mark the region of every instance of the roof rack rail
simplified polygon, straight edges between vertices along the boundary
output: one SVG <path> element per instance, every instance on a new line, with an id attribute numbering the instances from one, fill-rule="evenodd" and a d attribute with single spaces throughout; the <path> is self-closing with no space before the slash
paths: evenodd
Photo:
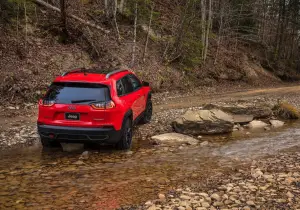
<path id="1" fill-rule="evenodd" d="M 108 79 L 113 75 L 118 73 L 130 71 L 128 70 L 116 70 L 114 71 L 113 71 L 109 73 L 106 75 L 106 79 Z"/>
<path id="2" fill-rule="evenodd" d="M 84 68 L 78 68 L 64 73 L 60 76 L 65 76 L 69 74 L 76 73 L 82 73 L 80 72 L 86 73 L 86 69 Z"/>

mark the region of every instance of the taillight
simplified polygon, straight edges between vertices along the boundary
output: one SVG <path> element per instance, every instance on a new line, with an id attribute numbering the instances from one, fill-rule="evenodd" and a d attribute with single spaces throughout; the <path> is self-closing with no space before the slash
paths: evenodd
<path id="1" fill-rule="evenodd" d="M 92 108 L 97 110 L 110 109 L 115 107 L 115 103 L 112 101 L 109 101 L 105 102 L 96 102 L 91 104 L 91 106 Z"/>
<path id="2" fill-rule="evenodd" d="M 55 101 L 51 100 L 46 100 L 40 99 L 39 101 L 39 105 L 49 107 L 54 105 L 55 103 Z"/>

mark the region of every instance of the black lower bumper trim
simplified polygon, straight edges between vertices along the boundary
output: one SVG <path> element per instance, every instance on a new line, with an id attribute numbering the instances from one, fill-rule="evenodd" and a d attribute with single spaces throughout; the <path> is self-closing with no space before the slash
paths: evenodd
<path id="1" fill-rule="evenodd" d="M 88 142 L 94 142 L 105 143 L 109 144 L 112 143 L 113 144 L 118 142 L 121 136 L 121 132 L 116 130 L 113 128 L 94 128 L 72 127 L 59 126 L 45 125 L 38 125 L 38 132 L 41 137 L 51 139 L 54 141 L 65 142 L 83 143 Z"/>

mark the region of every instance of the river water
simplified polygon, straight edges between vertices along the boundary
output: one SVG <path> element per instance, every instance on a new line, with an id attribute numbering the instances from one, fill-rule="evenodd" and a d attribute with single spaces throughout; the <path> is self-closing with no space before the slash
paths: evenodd
<path id="1" fill-rule="evenodd" d="M 202 139 L 211 142 L 207 147 L 196 146 L 179 147 L 170 147 L 166 148 L 151 145 L 146 141 L 135 139 L 135 147 L 131 153 L 116 151 L 111 148 L 102 148 L 98 150 L 89 149 L 89 157 L 85 160 L 79 160 L 82 152 L 75 152 L 69 153 L 56 149 L 49 151 L 44 151 L 39 144 L 26 148 L 1 151 L 0 158 L 0 209 L 114 209 L 122 206 L 141 203 L 157 197 L 157 193 L 163 193 L 176 188 L 207 181 L 212 176 L 228 172 L 238 164 L 260 157 L 271 155 L 283 150 L 287 150 L 300 146 L 300 122 L 295 122 L 280 129 L 272 130 L 268 132 L 262 131 L 252 132 L 249 136 L 244 132 L 236 132 L 230 135 L 222 136 L 206 137 Z"/>

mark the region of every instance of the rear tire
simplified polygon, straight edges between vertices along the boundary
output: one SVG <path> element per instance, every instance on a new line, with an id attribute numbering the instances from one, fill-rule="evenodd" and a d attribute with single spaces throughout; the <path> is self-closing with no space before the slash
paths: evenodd
<path id="1" fill-rule="evenodd" d="M 150 122 L 152 118 L 152 114 L 153 108 L 151 99 L 148 99 L 147 101 L 146 108 L 144 114 L 144 115 L 141 120 L 140 122 L 141 124 L 145 124 L 150 123 Z"/>
<path id="2" fill-rule="evenodd" d="M 58 147 L 60 146 L 58 142 L 54 141 L 44 137 L 40 137 L 40 139 L 41 143 L 44 148 L 49 148 Z"/>
<path id="3" fill-rule="evenodd" d="M 117 149 L 122 150 L 127 150 L 131 149 L 132 143 L 132 120 L 130 118 L 126 118 L 124 122 L 122 127 L 122 131 L 121 138 L 117 144 Z"/>

